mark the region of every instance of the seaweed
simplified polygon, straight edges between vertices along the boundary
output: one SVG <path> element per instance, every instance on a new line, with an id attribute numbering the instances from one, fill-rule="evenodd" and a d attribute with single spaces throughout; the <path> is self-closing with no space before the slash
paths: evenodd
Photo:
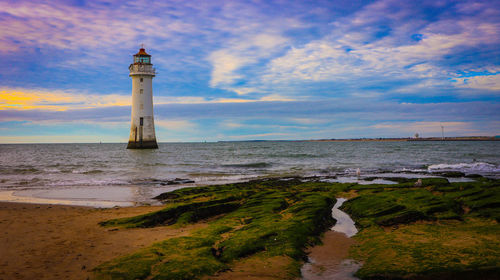
<path id="1" fill-rule="evenodd" d="M 341 209 L 350 214 L 361 231 L 354 237 L 359 243 L 351 248 L 351 257 L 364 263 L 356 275 L 362 279 L 473 279 L 475 275 L 484 275 L 485 279 L 495 279 L 499 272 L 500 232 L 500 184 L 498 180 L 481 178 L 474 182 L 450 182 L 443 178 L 422 178 L 422 184 L 415 185 L 416 179 L 395 179 L 400 183 L 393 185 L 364 185 L 320 182 L 316 180 L 304 182 L 300 177 L 254 180 L 247 182 L 223 185 L 186 188 L 159 195 L 157 199 L 165 203 L 165 208 L 159 211 L 139 216 L 102 222 L 101 226 L 130 228 L 141 227 L 174 226 L 178 227 L 204 220 L 209 224 L 187 236 L 170 238 L 128 255 L 120 257 L 100 265 L 94 269 L 94 279 L 196 279 L 229 269 L 244 258 L 254 258 L 265 259 L 283 255 L 291 260 L 286 269 L 290 279 L 300 275 L 300 263 L 306 258 L 305 249 L 320 242 L 321 234 L 335 222 L 331 216 L 331 209 L 337 196 L 348 194 L 351 199 L 344 203 Z"/>
<path id="2" fill-rule="evenodd" d="M 351 256 L 364 263 L 356 275 L 362 279 L 477 279 L 478 275 L 484 275 L 484 279 L 498 279 L 500 258 L 500 227 L 498 223 L 500 215 L 500 181 L 486 178 L 475 182 L 462 182 L 450 183 L 441 179 L 431 179 L 422 179 L 422 187 L 415 187 L 411 182 L 401 183 L 395 186 L 383 187 L 378 190 L 355 187 L 359 196 L 344 203 L 342 209 L 350 214 L 361 228 L 360 232 L 354 237 L 359 243 L 351 249 Z"/>
<path id="3" fill-rule="evenodd" d="M 94 279 L 196 279 L 228 268 L 234 262 L 242 258 L 258 254 L 266 257 L 287 256 L 296 261 L 288 267 L 290 275 L 299 275 L 300 261 L 305 258 L 305 247 L 319 243 L 321 233 L 334 223 L 331 212 L 335 199 L 335 194 L 343 189 L 341 185 L 336 186 L 331 184 L 304 182 L 297 180 L 266 179 L 234 184 L 182 189 L 157 197 L 166 203 L 165 209 L 144 215 L 102 222 L 102 226 L 115 226 L 127 228 L 172 225 L 178 226 L 217 216 L 207 227 L 194 232 L 190 236 L 171 238 L 153 245 L 140 251 L 102 264 L 94 269 Z"/>

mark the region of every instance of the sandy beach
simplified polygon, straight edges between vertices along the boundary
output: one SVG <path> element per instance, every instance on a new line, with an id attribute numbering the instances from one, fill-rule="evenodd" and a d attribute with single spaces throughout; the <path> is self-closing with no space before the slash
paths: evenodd
<path id="1" fill-rule="evenodd" d="M 161 240 L 188 235 L 193 231 L 207 226 L 207 220 L 183 227 L 175 226 L 162 226 L 150 228 L 135 228 L 129 229 L 99 226 L 99 222 L 118 218 L 135 216 L 159 210 L 163 206 L 151 206 L 100 208 L 62 205 L 7 202 L 0 202 L 0 276 L 0 280 L 15 279 L 89 279 L 92 275 L 92 269 L 102 263 L 133 252 Z M 287 268 L 293 261 L 290 257 L 278 256 L 271 258 L 262 258 L 257 254 L 232 264 L 232 268 L 212 276 L 205 276 L 204 279 L 290 279 Z M 303 272 L 311 279 L 318 279 L 332 272 L 340 272 L 335 269 L 346 255 L 352 241 L 343 234 L 329 231 L 323 237 L 324 244 L 310 249 L 310 255 L 316 263 Z"/>
<path id="2" fill-rule="evenodd" d="M 203 227 L 205 223 L 199 223 L 181 228 L 169 227 L 170 226 L 140 229 L 117 229 L 100 227 L 98 223 L 109 219 L 139 215 L 160 209 L 162 206 L 150 206 L 100 209 L 85 207 L 39 204 L 32 204 L 0 202 L 0 280 L 21 279 L 86 279 L 91 275 L 90 270 L 99 264 L 121 255 L 129 253 L 158 241 L 175 236 L 188 235 L 191 230 Z"/>
<path id="3" fill-rule="evenodd" d="M 146 206 L 100 209 L 76 206 L 0 202 L 0 223 L 1 227 L 0 238 L 0 280 L 17 279 L 86 279 L 91 276 L 91 269 L 103 262 L 110 260 L 118 256 L 129 253 L 158 241 L 172 237 L 177 237 L 187 235 L 193 230 L 204 227 L 206 223 L 202 222 L 181 228 L 173 226 L 169 226 L 140 229 L 121 229 L 100 227 L 98 223 L 105 220 L 138 215 L 151 212 L 162 208 L 162 206 Z M 233 270 L 210 277 L 206 279 L 231 279 L 242 277 L 246 279 L 281 279 L 288 278 L 284 268 L 290 263 L 291 259 L 287 257 L 276 257 L 265 262 L 257 258 L 248 258 L 237 264 Z M 328 262 L 323 246 L 319 246 L 320 255 L 314 257 L 319 261 Z M 342 240 L 347 240 L 343 234 L 329 232 L 325 237 L 331 241 L 333 237 L 338 237 Z M 337 257 L 345 257 L 345 245 L 340 245 L 341 252 L 339 256 L 335 255 L 335 263 L 341 262 Z M 331 243 L 327 241 L 328 250 L 332 250 Z"/>
<path id="4" fill-rule="evenodd" d="M 183 227 L 167 226 L 139 229 L 106 228 L 98 225 L 99 222 L 112 219 L 139 215 L 159 210 L 163 206 L 150 206 L 111 208 L 94 208 L 77 206 L 0 202 L 0 253 L 0 280 L 21 279 L 87 279 L 91 277 L 91 270 L 101 263 L 150 245 L 155 242 L 173 237 L 189 235 L 191 231 L 205 227 L 205 221 Z M 204 279 L 287 279 L 286 267 L 293 261 L 288 257 L 282 256 L 272 258 L 265 261 L 257 257 L 246 258 L 239 262 L 230 270 Z M 339 252 L 332 255 L 326 251 L 334 250 L 336 237 L 342 242 L 349 239 L 342 234 L 328 231 L 325 237 L 325 245 L 313 248 L 314 257 L 320 266 L 336 264 L 346 255 L 349 243 L 338 246 Z M 314 266 L 315 273 L 319 266 Z"/>
<path id="5" fill-rule="evenodd" d="M 359 278 L 388 277 L 407 279 L 469 279 L 498 279 L 498 180 L 484 179 L 477 182 L 451 183 L 444 178 L 425 178 L 421 180 L 423 188 L 414 187 L 415 178 L 389 187 L 317 182 L 304 182 L 296 178 L 291 180 L 271 179 L 219 186 L 180 189 L 157 198 L 161 201 L 168 200 L 171 206 L 161 212 L 162 206 L 95 208 L 77 206 L 0 202 L 0 279 L 87 279 L 93 276 L 109 279 L 124 276 L 134 279 L 150 279 L 157 276 L 163 279 L 176 279 L 180 277 L 208 279 L 299 279 L 301 272 L 304 280 L 325 279 L 349 279 L 355 270 Z M 353 238 L 350 224 L 336 212 L 340 206 L 364 228 Z M 306 251 L 309 261 L 303 266 L 304 250 L 313 243 Z M 454 208 L 457 196 L 464 208 Z M 358 197 L 343 201 L 340 197 L 351 197 L 355 191 Z M 338 222 L 332 227 L 333 220 L 324 218 L 330 215 Z M 423 208 L 433 211 L 418 212 Z M 105 227 L 98 223 L 108 221 Z M 359 264 L 346 259 L 356 259 Z"/>

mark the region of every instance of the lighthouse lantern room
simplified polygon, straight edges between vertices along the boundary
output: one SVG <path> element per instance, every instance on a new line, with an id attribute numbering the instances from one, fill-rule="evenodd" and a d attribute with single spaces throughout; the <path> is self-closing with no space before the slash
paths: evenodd
<path id="1" fill-rule="evenodd" d="M 130 136 L 127 149 L 154 149 L 158 148 L 155 135 L 153 109 L 152 86 L 152 79 L 156 74 L 152 64 L 151 63 L 151 55 L 147 54 L 143 46 L 134 56 L 133 64 L 129 66 L 130 76 L 132 79 L 132 101 L 131 124 Z"/>

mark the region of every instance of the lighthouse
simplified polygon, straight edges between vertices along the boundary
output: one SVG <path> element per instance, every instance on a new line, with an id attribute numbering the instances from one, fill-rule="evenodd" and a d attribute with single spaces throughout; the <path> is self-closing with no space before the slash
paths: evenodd
<path id="1" fill-rule="evenodd" d="M 144 48 L 140 48 L 139 52 L 133 56 L 133 62 L 129 67 L 130 74 L 129 75 L 132 79 L 132 101 L 131 124 L 130 136 L 127 149 L 158 149 L 155 134 L 153 110 L 152 85 L 152 80 L 156 73 L 151 62 L 151 55 L 147 54 Z"/>

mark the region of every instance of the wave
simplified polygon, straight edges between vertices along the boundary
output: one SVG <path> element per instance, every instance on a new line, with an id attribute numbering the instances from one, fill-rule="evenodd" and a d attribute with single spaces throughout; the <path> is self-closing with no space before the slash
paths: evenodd
<path id="1" fill-rule="evenodd" d="M 91 170 L 83 172 L 83 174 L 97 174 L 105 172 L 101 170 Z"/>
<path id="2" fill-rule="evenodd" d="M 234 164 L 229 164 L 223 165 L 224 167 L 243 168 L 267 168 L 272 166 L 272 164 L 271 163 L 263 162 L 257 162 L 255 163 Z"/>
<path id="3" fill-rule="evenodd" d="M 292 153 L 286 154 L 280 153 L 278 154 L 271 154 L 267 155 L 267 157 L 274 158 L 295 158 L 299 159 L 316 158 L 324 158 L 325 156 L 325 155 L 321 153 L 319 154 L 301 153 L 294 154 Z"/>
<path id="4" fill-rule="evenodd" d="M 171 179 L 161 179 L 149 178 L 145 178 L 143 179 L 132 180 L 128 182 L 133 185 L 159 185 L 164 186 L 169 185 L 188 184 L 195 183 L 195 181 L 190 179 L 179 178 Z"/>
<path id="5" fill-rule="evenodd" d="M 46 167 L 51 168 L 63 167 L 70 168 L 78 168 L 86 166 L 82 164 L 68 164 L 58 163 L 54 163 L 56 164 L 51 164 L 46 166 Z"/>
<path id="6" fill-rule="evenodd" d="M 144 166 L 169 166 L 168 164 L 162 163 L 144 163 Z"/>
<path id="7" fill-rule="evenodd" d="M 24 168 L 12 169 L 13 173 L 25 174 L 32 173 L 38 173 L 41 171 L 38 169 L 33 167 L 31 168 Z"/>
<path id="8" fill-rule="evenodd" d="M 468 173 L 500 173 L 500 167 L 496 165 L 488 163 L 482 162 L 476 162 L 472 163 L 468 163 L 448 164 L 437 164 L 428 166 L 427 170 L 432 173 L 434 172 L 451 171 L 458 171 Z"/>
<path id="9" fill-rule="evenodd" d="M 418 168 L 399 168 L 394 170 L 395 173 L 427 173 L 428 171 L 428 169 Z"/>
<path id="10" fill-rule="evenodd" d="M 113 178 L 109 179 L 103 179 L 101 180 L 97 179 L 69 180 L 63 180 L 59 179 L 55 180 L 51 180 L 44 183 L 45 186 L 50 187 L 69 187 L 78 186 L 82 187 L 87 186 L 126 186 L 130 185 L 130 182 L 120 179 Z"/>
<path id="11" fill-rule="evenodd" d="M 0 173 L 3 174 L 24 174 L 39 173 L 42 171 L 32 166 L 18 166 L 20 167 L 8 168 L 0 168 Z"/>
<path id="12" fill-rule="evenodd" d="M 342 171 L 344 172 L 339 172 L 336 174 L 345 175 L 355 175 L 358 173 L 358 169 L 361 174 L 364 174 L 379 173 L 383 172 L 383 170 L 371 168 L 347 168 Z"/>
<path id="13" fill-rule="evenodd" d="M 42 179 L 38 178 L 31 178 L 33 179 L 28 179 L 20 180 L 16 182 L 13 182 L 13 185 L 23 186 L 35 184 L 36 183 L 38 185 L 43 185 L 42 181 L 43 181 Z"/>
<path id="14" fill-rule="evenodd" d="M 94 174 L 103 173 L 104 171 L 98 169 L 95 169 L 91 170 L 72 170 L 71 173 L 78 174 Z M 62 172 L 64 172 L 63 170 Z"/>

